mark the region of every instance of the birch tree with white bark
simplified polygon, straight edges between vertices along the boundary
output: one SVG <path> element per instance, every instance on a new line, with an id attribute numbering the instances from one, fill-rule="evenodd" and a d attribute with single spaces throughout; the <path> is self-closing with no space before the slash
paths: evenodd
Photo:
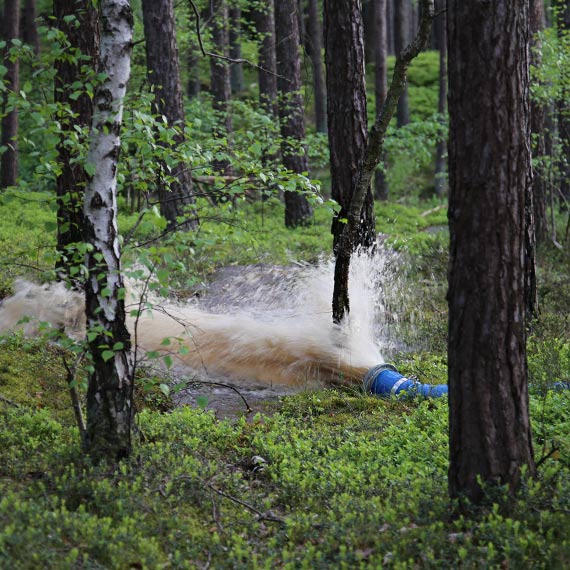
<path id="1" fill-rule="evenodd" d="M 91 177 L 86 188 L 84 206 L 84 237 L 87 251 L 86 262 L 89 272 L 85 290 L 87 325 L 87 339 L 93 362 L 88 381 L 87 406 L 87 428 L 84 441 L 86 450 L 95 461 L 104 460 L 114 462 L 129 455 L 131 447 L 133 368 L 130 352 L 131 342 L 126 320 L 117 220 L 117 173 L 124 97 L 130 74 L 133 22 L 133 14 L 128 0 L 100 0 L 100 27 L 101 37 L 99 61 L 99 71 L 107 77 L 97 88 L 94 98 L 94 109 L 89 152 L 87 158 L 87 169 Z"/>

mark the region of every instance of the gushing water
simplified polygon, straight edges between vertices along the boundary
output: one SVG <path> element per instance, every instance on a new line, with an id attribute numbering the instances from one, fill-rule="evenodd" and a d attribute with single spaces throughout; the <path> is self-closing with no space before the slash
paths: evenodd
<path id="1" fill-rule="evenodd" d="M 237 380 L 242 379 L 301 388 L 319 385 L 359 383 L 369 368 L 383 362 L 382 343 L 386 341 L 383 327 L 384 291 L 391 276 L 394 255 L 380 249 L 373 255 L 355 255 L 351 264 L 350 287 L 351 310 L 347 319 L 340 326 L 332 323 L 331 309 L 334 263 L 329 260 L 318 264 L 283 268 L 264 267 L 243 269 L 216 283 L 204 300 L 183 305 L 164 299 L 144 299 L 154 308 L 142 311 L 139 318 L 129 317 L 129 327 L 141 350 L 168 353 L 179 367 L 204 374 L 225 375 Z M 70 336 L 80 337 L 84 334 L 83 299 L 79 293 L 67 290 L 61 283 L 44 286 L 19 281 L 14 296 L 4 300 L 0 308 L 0 333 L 22 327 L 27 335 L 38 333 L 38 322 L 46 321 L 57 327 L 63 326 Z M 130 292 L 131 299 L 137 298 L 135 285 Z M 29 322 L 18 324 L 25 315 L 32 318 Z M 131 309 L 138 307 L 138 301 L 132 301 Z"/>

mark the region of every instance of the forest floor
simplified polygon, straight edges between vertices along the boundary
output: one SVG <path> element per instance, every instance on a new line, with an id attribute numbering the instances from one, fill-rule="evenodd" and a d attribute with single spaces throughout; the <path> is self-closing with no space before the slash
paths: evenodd
<path id="1" fill-rule="evenodd" d="M 570 392 L 550 392 L 546 386 L 554 380 L 570 381 L 570 346 L 568 254 L 547 245 L 540 252 L 539 291 L 542 309 L 540 320 L 533 323 L 528 344 L 534 450 L 540 468 L 536 479 L 525 478 L 521 491 L 511 498 L 503 488 L 490 488 L 488 505 L 475 509 L 449 501 L 447 494 L 447 400 L 383 400 L 348 389 L 306 391 L 279 399 L 265 412 L 223 419 L 207 409 L 211 395 L 193 399 L 197 407 L 174 407 L 172 399 L 142 377 L 137 396 L 138 415 L 134 454 L 114 472 L 91 465 L 81 451 L 68 394 L 61 350 L 47 342 L 11 334 L 0 342 L 0 568 L 19 570 L 35 568 L 220 568 L 502 568 L 564 568 L 570 566 Z M 429 229 L 445 225 L 445 209 L 421 216 L 438 204 L 407 205 L 378 205 L 378 228 L 402 258 L 397 330 L 408 350 L 389 354 L 404 375 L 416 374 L 425 383 L 446 382 L 446 301 L 447 233 Z M 287 233 L 280 229 L 281 211 L 277 208 L 263 223 L 246 231 L 205 229 L 199 242 L 193 244 L 191 271 L 168 272 L 181 298 L 190 287 L 197 292 L 219 266 L 258 263 L 286 265 L 293 259 L 313 262 L 330 247 L 326 214 L 314 227 Z M 45 232 L 34 232 L 44 212 L 25 212 L 16 221 L 0 206 L 4 236 L 0 253 L 5 264 L 0 281 L 4 296 L 36 260 L 36 247 L 45 242 Z M 178 261 L 176 243 L 162 246 Z M 254 207 L 243 217 L 255 219 Z"/>

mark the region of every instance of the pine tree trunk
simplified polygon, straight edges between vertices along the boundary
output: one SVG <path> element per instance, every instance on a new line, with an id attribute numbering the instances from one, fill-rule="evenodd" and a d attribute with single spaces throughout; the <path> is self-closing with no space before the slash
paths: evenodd
<path id="1" fill-rule="evenodd" d="M 211 79 L 211 91 L 213 99 L 213 107 L 217 114 L 217 119 L 219 127 L 215 129 L 214 136 L 218 138 L 228 138 L 232 130 L 232 122 L 230 110 L 231 94 L 231 85 L 230 68 L 228 62 L 221 59 L 212 57 L 210 61 Z M 214 10 L 210 14 L 213 48 L 214 53 L 227 57 L 229 56 L 229 31 L 228 8 L 225 0 L 221 0 L 213 6 Z M 214 162 L 214 169 L 221 174 L 228 176 L 232 175 L 231 163 L 227 160 L 219 160 Z"/>
<path id="2" fill-rule="evenodd" d="M 378 118 L 385 100 L 387 92 L 387 0 L 374 0 L 374 39 L 375 43 L 374 47 L 375 75 L 375 93 L 376 117 Z M 385 201 L 388 199 L 388 187 L 385 170 L 386 166 L 386 152 L 381 162 L 382 169 L 377 169 L 375 175 L 375 197 L 380 200 Z"/>
<path id="3" fill-rule="evenodd" d="M 445 125 L 445 116 L 447 104 L 447 50 L 446 25 L 445 0 L 440 0 L 436 3 L 437 9 L 440 13 L 435 23 L 437 42 L 439 49 L 439 87 L 438 108 L 439 120 L 442 127 Z M 435 193 L 440 198 L 444 197 L 447 191 L 446 174 L 447 166 L 446 162 L 447 144 L 447 134 L 441 133 L 437 142 L 436 148 L 435 185 Z"/>
<path id="4" fill-rule="evenodd" d="M 305 136 L 304 111 L 303 100 L 301 92 L 301 66 L 297 0 L 279 0 L 275 5 L 276 50 L 278 78 L 280 127 L 283 140 L 281 148 L 283 164 L 287 169 L 297 173 L 308 172 L 308 158 L 303 143 Z M 313 216 L 312 208 L 306 198 L 301 194 L 294 192 L 286 191 L 284 196 L 285 200 L 285 225 L 291 228 L 311 223 Z"/>
<path id="5" fill-rule="evenodd" d="M 322 29 L 319 15 L 318 0 L 309 0 L 309 13 L 308 22 L 309 42 L 311 47 L 310 52 L 313 73 L 314 91 L 316 131 L 322 133 L 327 133 L 326 91 L 322 57 Z"/>
<path id="6" fill-rule="evenodd" d="M 38 55 L 40 49 L 38 32 L 36 19 L 37 17 L 37 9 L 36 0 L 25 0 L 22 16 L 21 29 L 21 35 L 23 42 L 29 45 L 33 48 L 35 54 Z"/>
<path id="7" fill-rule="evenodd" d="M 70 133 L 80 129 L 83 134 L 81 140 L 85 141 L 92 123 L 93 107 L 91 98 L 86 92 L 77 98 L 69 96 L 74 92 L 69 87 L 81 77 L 81 68 L 87 61 L 78 61 L 74 62 L 62 57 L 55 61 L 54 100 L 60 107 L 58 114 L 61 132 L 57 148 L 59 165 L 61 170 L 56 181 L 57 209 L 57 250 L 56 271 L 59 278 L 67 279 L 71 277 L 70 268 L 78 262 L 74 258 L 76 250 L 74 245 L 83 242 L 82 232 L 84 227 L 83 212 L 84 193 L 88 178 L 83 164 L 77 161 L 81 149 L 71 147 L 68 143 Z M 90 59 L 91 67 L 95 68 L 98 60 L 99 42 L 98 15 L 90 0 L 54 0 L 53 11 L 56 27 L 65 34 L 71 50 L 79 50 L 82 55 Z"/>
<path id="8" fill-rule="evenodd" d="M 564 87 L 564 93 L 557 103 L 558 128 L 561 147 L 562 147 L 562 159 L 559 165 L 561 175 L 560 182 L 560 192 L 559 201 L 561 210 L 565 210 L 570 209 L 570 90 Z M 557 22 L 559 34 L 564 36 L 570 33 L 570 0 L 557 0 L 556 5 L 558 9 L 557 18 Z"/>
<path id="9" fill-rule="evenodd" d="M 200 60 L 199 53 L 199 46 L 191 39 L 187 60 L 188 79 L 187 84 L 187 94 L 190 99 L 194 98 L 198 96 L 201 90 L 198 65 Z"/>
<path id="10" fill-rule="evenodd" d="M 150 84 L 154 87 L 155 98 L 152 111 L 157 115 L 166 117 L 169 126 L 177 128 L 177 133 L 174 137 L 174 145 L 183 144 L 185 139 L 184 131 L 185 122 L 178 51 L 175 28 L 173 0 L 142 0 L 142 6 L 148 76 Z M 157 187 L 161 212 L 167 221 L 169 229 L 195 229 L 198 224 L 195 212 L 188 211 L 194 201 L 190 165 L 178 163 L 167 173 L 175 179 L 169 185 L 165 179 L 167 170 L 165 164 L 161 164 L 157 180 Z M 181 222 L 177 218 L 184 218 Z"/>
<path id="11" fill-rule="evenodd" d="M 485 501 L 485 496 L 479 481 L 516 488 L 520 482 L 522 468 L 527 466 L 531 475 L 535 470 L 529 421 L 525 326 L 525 210 L 527 189 L 531 182 L 529 123 L 528 1 L 520 0 L 498 0 L 492 3 L 460 0 L 448 0 L 449 101 L 450 125 L 449 165 L 450 185 L 449 214 L 451 243 L 448 298 L 449 308 L 449 380 L 450 448 L 449 490 L 452 497 L 464 496 L 474 502 Z"/>
<path id="12" fill-rule="evenodd" d="M 278 118 L 278 98 L 276 68 L 275 23 L 274 16 L 273 0 L 269 0 L 262 8 L 258 8 L 254 13 L 256 28 L 259 37 L 258 44 L 258 60 L 260 68 L 258 74 L 260 105 L 266 112 Z"/>
<path id="13" fill-rule="evenodd" d="M 394 0 L 387 0 L 387 43 L 388 55 L 395 55 L 395 36 L 394 21 L 395 15 L 394 4 Z"/>
<path id="14" fill-rule="evenodd" d="M 347 214 L 357 180 L 359 167 L 367 139 L 367 118 L 362 13 L 360 7 L 360 0 L 325 0 L 325 56 L 327 72 L 328 115 L 331 180 L 331 196 L 341 207 L 339 214 L 333 221 L 332 228 L 335 252 L 345 227 L 342 221 L 347 218 Z M 355 246 L 371 247 L 375 240 L 375 225 L 373 195 L 369 187 L 361 213 L 358 237 Z"/>
<path id="15" fill-rule="evenodd" d="M 117 223 L 116 177 L 120 144 L 119 134 L 122 120 L 123 102 L 130 73 L 130 57 L 132 46 L 133 15 L 128 0 L 100 0 L 101 19 L 100 70 L 108 79 L 97 88 L 94 98 L 94 110 L 92 134 L 87 161 L 95 170 L 86 188 L 84 208 L 85 226 L 85 240 L 91 247 L 86 256 L 86 262 L 89 272 L 85 290 L 88 342 L 93 360 L 93 369 L 89 374 L 87 398 L 87 428 L 85 442 L 86 449 L 95 462 L 103 460 L 115 462 L 129 455 L 131 448 L 131 441 L 133 373 L 130 353 L 131 343 L 125 320 L 124 292 L 120 261 L 120 250 Z"/>
<path id="16" fill-rule="evenodd" d="M 241 8 L 234 6 L 229 8 L 229 55 L 231 59 L 238 60 L 242 58 L 241 43 Z M 231 84 L 231 93 L 235 95 L 243 91 L 244 87 L 243 63 L 232 63 L 230 68 Z"/>
<path id="17" fill-rule="evenodd" d="M 418 32 L 415 38 L 396 60 L 394 72 L 381 113 L 377 117 L 366 142 L 357 173 L 356 182 L 347 211 L 346 219 L 336 251 L 333 299 L 332 305 L 333 313 L 333 322 L 340 323 L 350 309 L 348 285 L 351 256 L 358 241 L 362 217 L 362 211 L 370 191 L 370 185 L 373 174 L 383 155 L 383 147 L 388 126 L 397 108 L 398 102 L 406 83 L 408 70 L 411 63 L 426 46 L 431 33 L 431 26 L 434 15 L 434 7 L 433 0 L 421 0 L 423 5 L 422 16 Z"/>
<path id="18" fill-rule="evenodd" d="M 408 43 L 410 24 L 410 0 L 394 0 L 394 35 L 395 53 L 398 57 L 406 47 Z M 398 103 L 397 118 L 397 127 L 407 125 L 410 121 L 407 83 Z"/>
<path id="19" fill-rule="evenodd" d="M 4 64 L 6 72 L 3 78 L 7 88 L 3 93 L 0 110 L 0 115 L 4 115 L 1 121 L 1 131 L 0 146 L 7 147 L 6 151 L 2 153 L 0 160 L 0 190 L 16 184 L 18 173 L 18 112 L 16 108 L 7 111 L 8 100 L 10 93 L 19 93 L 19 60 L 12 61 L 9 57 L 9 51 L 11 47 L 11 39 L 19 39 L 20 4 L 19 0 L 4 0 L 4 13 L 2 29 L 2 37 L 7 43 L 4 53 Z"/>
<path id="20" fill-rule="evenodd" d="M 539 168 L 533 171 L 533 185 L 535 233 L 537 242 L 544 241 L 548 235 L 548 227 L 546 209 L 546 188 L 544 175 Z M 543 0 L 530 0 L 530 11 L 531 49 L 530 56 L 531 66 L 539 68 L 542 62 L 541 49 L 541 43 L 537 35 L 544 27 L 544 7 Z M 531 100 L 531 126 L 533 150 L 533 157 L 538 159 L 545 156 L 545 136 L 544 132 L 545 114 L 545 109 L 543 105 Z"/>

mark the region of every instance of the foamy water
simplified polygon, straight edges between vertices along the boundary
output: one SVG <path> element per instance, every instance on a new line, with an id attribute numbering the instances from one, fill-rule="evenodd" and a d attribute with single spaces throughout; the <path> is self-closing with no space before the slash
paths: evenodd
<path id="1" fill-rule="evenodd" d="M 201 374 L 224 375 L 233 378 L 302 388 L 320 385 L 360 383 L 367 369 L 383 361 L 382 344 L 386 340 L 381 327 L 384 299 L 383 290 L 390 277 L 393 255 L 380 250 L 372 256 L 360 255 L 353 258 L 350 280 L 351 311 L 348 318 L 340 325 L 333 325 L 331 307 L 334 265 L 332 261 L 323 261 L 317 265 L 288 268 L 260 268 L 256 271 L 237 272 L 216 297 L 183 305 L 163 299 L 147 300 L 154 308 L 142 313 L 135 328 L 135 320 L 129 317 L 129 327 L 142 351 L 158 351 L 170 355 L 180 371 L 188 375 L 195 371 Z M 22 328 L 29 335 L 37 334 L 39 321 L 46 321 L 57 327 L 64 327 L 70 336 L 81 337 L 84 333 L 83 297 L 78 293 L 67 290 L 61 283 L 42 287 L 25 281 L 16 284 L 16 295 L 4 300 L 0 308 L 0 332 Z M 17 324 L 25 315 L 33 318 L 29 323 Z M 170 338 L 170 343 L 165 347 L 164 338 Z"/>

